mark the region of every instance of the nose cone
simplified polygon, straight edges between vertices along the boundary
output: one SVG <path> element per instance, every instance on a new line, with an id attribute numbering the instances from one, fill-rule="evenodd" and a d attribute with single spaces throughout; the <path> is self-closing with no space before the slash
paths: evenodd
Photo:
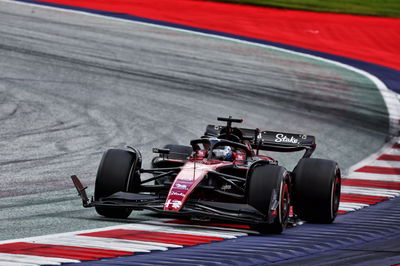
<path id="1" fill-rule="evenodd" d="M 175 179 L 171 187 L 168 195 L 164 204 L 164 211 L 180 211 L 188 198 L 197 185 L 202 181 L 209 171 L 216 170 L 219 166 L 219 164 L 208 164 L 204 162 L 200 161 L 194 162 L 189 160 L 182 168 L 182 169 Z"/>

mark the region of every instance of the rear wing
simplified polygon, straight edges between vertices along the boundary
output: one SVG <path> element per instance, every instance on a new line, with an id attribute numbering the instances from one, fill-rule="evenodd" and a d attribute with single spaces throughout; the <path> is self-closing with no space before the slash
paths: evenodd
<path id="1" fill-rule="evenodd" d="M 289 133 L 284 132 L 268 131 L 261 131 L 258 129 L 234 128 L 231 133 L 237 135 L 240 139 L 249 141 L 253 149 L 257 151 L 261 150 L 283 152 L 294 152 L 304 150 L 306 151 L 303 157 L 310 157 L 314 151 L 316 147 L 315 137 L 309 135 Z M 224 133 L 224 126 L 208 125 L 206 129 L 205 135 L 218 137 L 222 133 Z"/>

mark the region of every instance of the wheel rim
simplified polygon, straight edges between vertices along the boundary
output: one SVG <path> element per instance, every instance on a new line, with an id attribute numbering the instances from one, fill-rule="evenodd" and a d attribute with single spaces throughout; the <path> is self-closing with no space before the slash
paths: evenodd
<path id="1" fill-rule="evenodd" d="M 331 196 L 331 217 L 333 218 L 335 217 L 337 213 L 339 208 L 340 194 L 340 180 L 339 175 L 336 174 L 332 187 Z"/>
<path id="2" fill-rule="evenodd" d="M 281 193 L 280 210 L 280 220 L 281 224 L 285 226 L 288 220 L 290 204 L 290 199 L 289 190 L 287 182 L 283 182 Z"/>

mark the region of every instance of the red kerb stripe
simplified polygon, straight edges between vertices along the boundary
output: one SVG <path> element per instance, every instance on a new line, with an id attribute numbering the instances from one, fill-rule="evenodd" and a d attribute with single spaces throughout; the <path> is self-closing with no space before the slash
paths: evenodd
<path id="1" fill-rule="evenodd" d="M 382 201 L 382 199 L 373 198 L 367 197 L 362 196 L 364 195 L 357 195 L 345 194 L 341 196 L 340 201 L 341 202 L 348 202 L 359 203 L 370 204 L 374 204 L 378 203 Z"/>
<path id="2" fill-rule="evenodd" d="M 384 181 L 367 180 L 353 179 L 342 179 L 342 185 L 353 186 L 363 187 L 380 188 L 389 189 L 400 190 L 400 182 Z"/>
<path id="3" fill-rule="evenodd" d="M 392 148 L 395 149 L 400 149 L 400 143 L 397 143 L 393 145 Z"/>
<path id="4" fill-rule="evenodd" d="M 31 243 L 21 242 L 12 243 L 4 244 L 0 245 L 0 252 L 12 254 L 31 255 L 47 257 L 55 257 L 72 259 L 84 261 L 85 260 L 97 260 L 103 258 L 109 258 L 122 256 L 127 255 L 133 255 L 134 253 L 130 252 L 111 250 L 92 248 L 77 247 L 58 245 L 54 245 Z"/>
<path id="5" fill-rule="evenodd" d="M 376 159 L 379 160 L 394 161 L 400 161 L 400 155 L 383 154 L 381 156 Z"/>
<path id="6" fill-rule="evenodd" d="M 357 203 L 361 203 L 370 205 L 378 203 L 379 201 L 367 199 L 357 198 L 341 198 L 340 201 L 341 202 Z"/>
<path id="7" fill-rule="evenodd" d="M 201 236 L 185 234 L 168 233 L 147 231 L 136 230 L 114 229 L 116 230 L 101 231 L 97 232 L 80 234 L 80 235 L 96 237 L 113 238 L 121 239 L 142 241 L 149 242 L 158 242 L 170 244 L 191 246 L 199 244 L 207 243 L 211 243 L 213 241 L 220 241 L 224 240 L 223 238 L 207 236 Z"/>
<path id="8" fill-rule="evenodd" d="M 344 199 L 368 199 L 372 200 L 381 201 L 389 199 L 388 197 L 376 196 L 367 195 L 355 194 L 348 194 L 342 193 L 341 196 L 341 200 Z"/>
<path id="9" fill-rule="evenodd" d="M 379 167 L 376 166 L 365 166 L 355 171 L 356 172 L 372 173 L 381 174 L 396 175 L 400 175 L 400 168 Z"/>

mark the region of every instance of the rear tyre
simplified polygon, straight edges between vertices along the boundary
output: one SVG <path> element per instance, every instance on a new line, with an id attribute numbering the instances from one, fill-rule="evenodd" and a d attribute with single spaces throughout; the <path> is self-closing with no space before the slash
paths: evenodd
<path id="1" fill-rule="evenodd" d="M 96 201 L 120 191 L 125 191 L 136 192 L 140 185 L 140 177 L 138 171 L 140 168 L 140 160 L 137 160 L 138 155 L 134 152 L 125 150 L 111 149 L 104 153 L 100 164 L 98 170 L 95 185 L 94 197 Z M 126 218 L 130 215 L 132 211 L 130 208 L 122 207 L 107 207 L 95 206 L 96 212 L 100 215 L 111 218 Z"/>
<path id="2" fill-rule="evenodd" d="M 301 159 L 294 171 L 294 200 L 293 204 L 294 212 L 300 219 L 311 222 L 318 223 L 332 223 L 336 217 L 339 207 L 341 184 L 341 177 L 340 170 L 337 163 L 329 160 L 309 158 Z"/>
<path id="3" fill-rule="evenodd" d="M 279 234 L 285 229 L 288 223 L 290 204 L 290 179 L 287 170 L 281 166 L 271 165 L 261 165 L 253 167 L 250 172 L 247 183 L 248 203 L 269 218 L 265 223 L 253 226 L 253 228 L 263 233 L 270 233 Z"/>

